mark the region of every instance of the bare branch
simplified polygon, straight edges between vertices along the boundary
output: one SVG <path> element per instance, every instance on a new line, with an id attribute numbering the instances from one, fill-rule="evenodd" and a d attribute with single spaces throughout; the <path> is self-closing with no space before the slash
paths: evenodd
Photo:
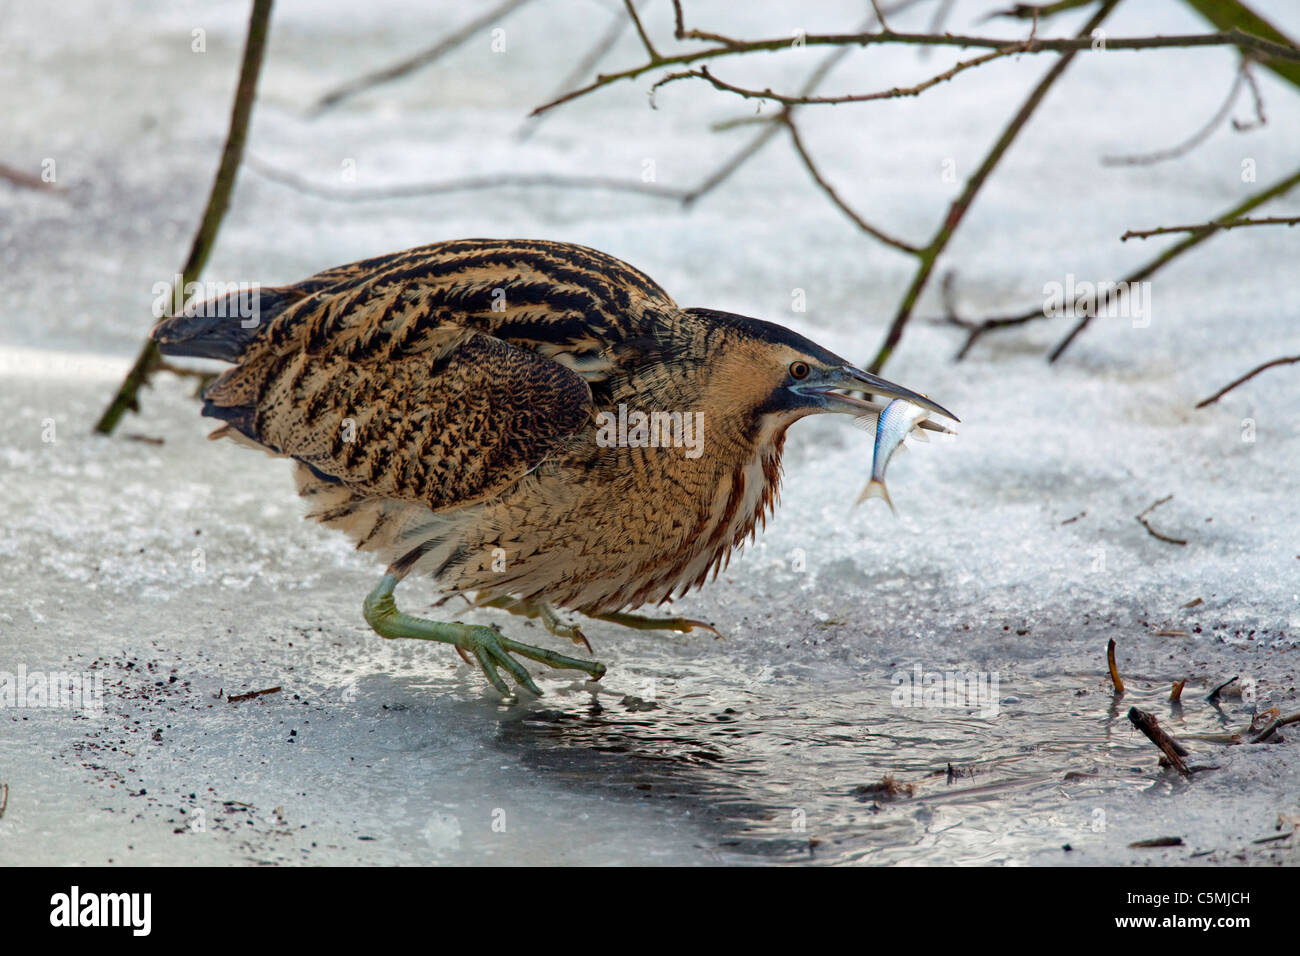
<path id="1" fill-rule="evenodd" d="M 929 244 L 921 253 L 918 268 L 881 345 L 869 368 L 872 373 L 878 374 L 897 346 L 922 291 L 928 281 L 936 261 L 942 253 L 984 184 L 1051 88 L 1064 72 L 1077 51 L 1070 51 L 1063 54 L 1039 82 L 1007 125 L 959 196 L 952 204 L 947 216 Z M 1119 0 L 1105 0 L 1079 32 L 1077 39 L 1091 39 L 1092 31 L 1100 26 Z"/>
<path id="2" fill-rule="evenodd" d="M 659 66 L 684 65 L 717 58 L 755 52 L 785 50 L 792 45 L 786 37 L 750 41 L 740 41 L 696 30 L 686 30 L 682 38 L 711 40 L 718 46 L 659 58 L 618 72 L 599 75 L 590 83 L 538 107 L 533 112 L 540 113 L 583 96 L 608 85 L 639 76 Z M 1237 29 L 1218 33 L 1109 38 L 1096 50 L 1108 52 L 1150 49 L 1232 46 L 1257 52 L 1263 57 L 1300 61 L 1300 49 L 1260 38 Z M 866 46 L 884 44 L 904 44 L 925 46 L 980 47 L 997 50 L 1020 42 L 1012 39 L 950 34 L 918 34 L 881 31 L 844 34 L 810 34 L 801 38 L 804 46 Z M 1061 38 L 1036 38 L 1020 52 L 1028 54 L 1047 53 L 1069 54 L 1094 48 L 1096 42 L 1090 35 Z"/>
<path id="3" fill-rule="evenodd" d="M 882 31 L 891 32 L 884 15 L 878 3 L 878 0 L 870 0 L 871 6 Z"/>
<path id="4" fill-rule="evenodd" d="M 768 144 L 780 130 L 782 115 L 757 118 L 766 125 L 764 129 L 724 162 L 683 200 L 684 204 L 692 203 L 722 183 Z M 829 73 L 852 51 L 851 47 L 838 47 L 822 59 L 800 88 L 800 95 L 808 95 L 818 88 Z M 901 0 L 888 9 L 889 13 L 899 12 L 923 0 Z M 874 14 L 863 22 L 860 29 L 864 31 L 874 23 Z M 793 108 L 787 107 L 782 114 L 789 114 Z M 745 121 L 753 121 L 755 117 L 747 117 Z M 680 13 L 680 3 L 675 7 Z"/>
<path id="5" fill-rule="evenodd" d="M 1229 115 L 1243 87 L 1249 80 L 1256 92 L 1257 110 L 1262 119 L 1262 108 L 1249 71 L 1249 61 L 1243 57 L 1226 99 L 1207 123 L 1186 140 L 1172 147 L 1145 154 L 1115 155 L 1101 157 L 1101 164 L 1107 166 L 1132 165 L 1151 165 L 1182 156 L 1207 140 Z"/>
<path id="6" fill-rule="evenodd" d="M 1243 56 L 1242 73 L 1251 92 L 1256 116 L 1254 121 L 1232 120 L 1232 125 L 1235 131 L 1242 132 L 1251 130 L 1266 125 L 1267 121 L 1264 110 L 1262 94 L 1252 71 L 1249 58 Z"/>
<path id="7" fill-rule="evenodd" d="M 633 0 L 624 0 L 624 4 L 630 18 L 646 50 L 652 64 L 656 64 L 662 61 L 662 58 L 653 45 L 644 28 L 636 11 Z"/>
<path id="8" fill-rule="evenodd" d="M 1284 365 L 1300 363 L 1300 355 L 1278 358 L 1264 363 L 1220 389 L 1209 397 L 1197 403 L 1195 408 L 1200 409 L 1216 402 L 1227 393 L 1248 381 L 1267 369 Z"/>
<path id="9" fill-rule="evenodd" d="M 1147 279 L 1169 263 L 1221 230 L 1219 223 L 1239 222 L 1244 214 L 1300 185 L 1300 169 L 1296 172 L 1223 214 L 1211 229 L 1194 227 L 1189 236 L 1158 255 L 1115 284 L 1122 287 Z M 965 357 L 977 340 L 989 332 L 1020 325 L 1048 317 L 1040 306 L 1023 313 L 974 322 L 965 320 L 949 323 L 967 329 L 968 338 L 954 359 L 959 360 Z M 1083 317 L 1063 340 L 1050 352 L 1049 361 L 1055 362 L 1090 322 L 1092 317 Z"/>
<path id="10" fill-rule="evenodd" d="M 584 79 L 614 46 L 631 22 L 625 17 L 618 13 L 613 18 L 605 33 L 589 49 L 570 72 L 555 89 L 551 96 L 558 97 Z M 518 131 L 517 138 L 521 142 L 529 138 L 537 129 L 543 120 L 542 116 L 530 115 Z"/>
<path id="11" fill-rule="evenodd" d="M 814 180 L 823 190 L 834 204 L 844 212 L 857 227 L 883 243 L 913 255 L 921 255 L 921 249 L 887 234 L 863 220 L 852 208 L 847 205 L 828 182 L 820 174 L 803 144 L 796 125 L 787 113 L 783 118 L 790 135 L 793 146 Z"/>
<path id="12" fill-rule="evenodd" d="M 786 106 L 805 105 L 847 104 L 915 96 L 954 77 L 964 71 L 1023 50 L 1026 44 L 1019 44 L 956 63 L 952 68 L 910 87 L 896 87 L 883 91 L 861 94 L 847 94 L 835 96 L 789 95 L 775 93 L 769 88 L 761 91 L 737 86 L 719 79 L 709 71 L 707 66 L 669 74 L 657 81 L 651 88 L 652 92 L 663 86 L 683 79 L 696 78 L 705 80 L 721 91 L 732 93 L 748 99 L 758 99 L 776 102 Z"/>
<path id="13" fill-rule="evenodd" d="M 227 136 L 219 165 L 202 218 L 193 239 L 188 257 L 181 270 L 178 284 L 181 291 L 201 274 L 215 244 L 218 232 L 229 204 L 243 155 L 268 35 L 272 0 L 254 0 L 242 60 Z M 103 412 L 94 429 L 99 434 L 111 434 L 126 411 L 136 408 L 139 389 L 146 383 L 160 358 L 156 343 L 150 338 L 145 343 L 114 397 Z M 178 293 L 174 288 L 168 302 Z"/>
<path id="14" fill-rule="evenodd" d="M 1194 225 L 1185 225 L 1155 228 L 1147 230 L 1129 230 L 1120 237 L 1122 242 L 1132 238 L 1144 239 L 1155 236 L 1180 233 L 1209 233 L 1237 228 L 1270 225 L 1280 225 L 1293 226 L 1300 223 L 1300 217 L 1261 217 L 1259 218 L 1244 218 L 1225 220 Z"/>
<path id="15" fill-rule="evenodd" d="M 1215 230 L 1193 233 L 1158 256 L 1125 280 L 1129 282 L 1142 281 L 1173 259 L 1198 245 L 1221 230 Z M 1235 220 L 1268 201 L 1284 194 L 1300 183 L 1300 169 L 1292 175 L 1250 198 L 1222 215 L 1218 220 Z M 1054 363 L 1091 322 L 1093 316 L 1084 316 L 1053 350 L 1048 357 L 1049 362 Z"/>
<path id="16" fill-rule="evenodd" d="M 311 116 L 317 116 L 324 111 L 366 90 L 401 78 L 434 62 L 458 47 L 485 27 L 512 13 L 530 0 L 505 0 L 503 2 L 465 24 L 461 28 L 442 38 L 437 43 L 390 66 L 348 81 L 323 95 L 307 113 Z"/>

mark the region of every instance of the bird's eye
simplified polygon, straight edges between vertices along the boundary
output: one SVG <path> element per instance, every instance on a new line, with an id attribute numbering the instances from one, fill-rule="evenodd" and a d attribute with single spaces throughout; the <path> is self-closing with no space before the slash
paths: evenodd
<path id="1" fill-rule="evenodd" d="M 810 371 L 808 364 L 802 361 L 795 361 L 789 367 L 789 373 L 791 377 L 797 380 L 806 378 Z"/>

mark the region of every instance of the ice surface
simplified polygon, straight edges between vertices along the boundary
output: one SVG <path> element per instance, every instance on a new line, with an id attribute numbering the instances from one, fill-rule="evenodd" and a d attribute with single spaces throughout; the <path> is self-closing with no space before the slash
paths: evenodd
<path id="1" fill-rule="evenodd" d="M 673 607 L 716 623 L 725 640 L 585 627 L 610 675 L 596 688 L 542 670 L 546 698 L 505 708 L 449 650 L 381 642 L 362 622 L 359 603 L 380 570 L 340 538 L 300 520 L 287 465 L 205 437 L 191 383 L 162 375 L 112 441 L 87 435 L 147 328 L 154 287 L 183 259 L 225 132 L 247 4 L 164 3 L 40 5 L 7 5 L 0 34 L 1 161 L 28 169 L 54 157 L 64 196 L 3 189 L 0 243 L 0 671 L 101 670 L 107 682 L 102 714 L 36 707 L 0 711 L 0 780 L 10 791 L 0 830 L 0 862 L 695 862 L 789 860 L 888 862 L 1296 862 L 1287 843 L 1252 844 L 1298 807 L 1295 744 L 1227 747 L 1192 741 L 1195 762 L 1220 769 L 1173 781 L 1123 715 L 1136 703 L 1185 736 L 1241 728 L 1257 708 L 1293 712 L 1300 627 L 1297 369 L 1275 369 L 1202 412 L 1193 403 L 1262 360 L 1297 351 L 1296 234 L 1279 228 L 1221 235 L 1154 278 L 1150 327 L 1100 320 L 1054 368 L 1042 356 L 1065 329 L 1059 320 L 987 340 L 954 366 L 955 333 L 917 319 L 886 375 L 932 395 L 964 418 L 959 439 L 917 446 L 890 469 L 897 521 L 880 502 L 850 508 L 870 465 L 871 438 L 842 420 L 808 420 L 791 430 L 782 509 L 718 582 Z M 708 127 L 754 110 L 703 87 L 669 86 L 647 107 L 648 76 L 561 109 L 520 145 L 520 123 L 611 15 L 595 4 L 536 3 L 507 22 L 507 53 L 474 42 L 435 67 L 308 122 L 302 109 L 330 85 L 424 45 L 460 20 L 459 4 L 278 3 L 249 151 L 325 185 L 352 159 L 363 187 L 495 171 L 597 173 L 636 179 L 650 158 L 663 185 L 692 186 L 751 134 Z M 911 261 L 856 234 L 779 140 L 694 209 L 618 193 L 515 189 L 355 205 L 315 200 L 244 170 L 207 277 L 280 283 L 371 254 L 468 235 L 549 237 L 592 244 L 645 269 L 682 302 L 781 320 L 847 356 L 869 358 L 910 275 Z M 1185 159 L 1153 168 L 1102 168 L 1099 156 L 1169 147 L 1205 122 L 1232 83 L 1233 54 L 1209 50 L 1080 56 L 985 189 L 946 257 L 965 315 L 1032 308 L 1047 281 L 1119 278 L 1170 242 L 1118 243 L 1125 229 L 1205 220 L 1292 171 L 1300 148 L 1300 100 L 1261 70 L 1269 125 L 1246 134 L 1223 130 Z M 828 178 L 873 221 L 915 242 L 928 237 L 958 187 L 940 179 L 947 157 L 963 181 L 1049 57 L 996 63 L 907 101 L 801 112 L 803 133 Z M 892 676 L 922 669 L 996 672 L 1004 699 L 996 716 L 892 706 Z M 947 61 L 883 47 L 850 56 L 824 90 L 876 89 L 924 78 Z M 857 24 L 861 3 L 825 3 L 796 23 L 787 4 L 749 4 L 735 32 L 758 36 Z M 727 79 L 792 89 L 820 55 L 811 50 L 725 67 Z M 1129 5 L 1113 15 L 1112 35 L 1204 30 L 1176 4 Z M 1104 645 L 1115 637 L 1131 693 L 1114 703 L 1104 676 Z M 690 4 L 701 27 L 736 23 L 731 4 Z M 859 789 L 890 775 L 918 790 L 892 802 Z M 1204 693 L 1237 673 L 1249 689 L 1211 710 Z M 1184 547 L 1153 539 L 1132 516 L 1171 493 L 1150 520 Z M 1259 4 L 1290 35 L 1300 35 L 1294 4 Z M 539 627 L 481 612 L 518 637 L 548 643 Z M 1184 848 L 1130 851 L 1132 840 L 1180 834 Z M 402 588 L 409 610 L 429 604 L 433 588 L 418 581 Z M 283 692 L 232 705 L 215 697 L 277 685 Z M 1190 679 L 1182 713 L 1163 701 L 1174 678 Z M 960 4 L 952 30 L 992 31 Z M 641 56 L 630 31 L 604 67 Z M 668 6 L 652 6 L 647 26 L 666 38 Z M 209 51 L 191 53 L 191 30 L 202 27 Z M 1295 196 L 1260 212 L 1295 215 Z M 806 291 L 808 312 L 791 312 L 793 289 Z M 925 28 L 928 10 L 891 25 Z M 931 291 L 918 316 L 941 310 Z M 1247 157 L 1259 181 L 1240 182 Z"/>

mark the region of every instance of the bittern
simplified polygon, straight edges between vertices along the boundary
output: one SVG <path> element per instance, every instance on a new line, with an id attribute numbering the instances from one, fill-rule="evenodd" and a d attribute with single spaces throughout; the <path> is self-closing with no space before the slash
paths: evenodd
<path id="1" fill-rule="evenodd" d="M 686 631 L 702 623 L 682 618 L 646 618 L 627 612 L 646 603 L 663 604 L 716 576 L 735 549 L 754 536 L 776 503 L 786 429 L 796 420 L 817 413 L 878 414 L 881 407 L 858 394 L 903 398 L 949 418 L 955 417 L 923 395 L 872 375 L 777 323 L 706 309 L 682 309 L 648 276 L 606 253 L 561 242 L 474 239 L 438 243 L 327 270 L 294 285 L 256 290 L 248 303 L 234 293 L 162 321 L 152 333 L 164 355 L 208 357 L 234 363 L 204 392 L 203 414 L 225 422 L 210 437 L 227 437 L 294 461 L 298 491 L 309 503 L 309 517 L 344 533 L 388 564 L 382 579 L 364 601 L 364 618 L 381 637 L 444 641 L 475 661 L 502 696 L 514 699 L 499 669 L 534 694 L 542 693 L 517 656 L 601 678 L 604 665 L 517 642 L 489 626 L 423 619 L 398 611 L 392 593 L 408 574 L 431 575 L 442 593 L 539 619 L 552 633 L 586 644 L 581 628 L 563 621 L 556 608 L 635 627 Z"/>

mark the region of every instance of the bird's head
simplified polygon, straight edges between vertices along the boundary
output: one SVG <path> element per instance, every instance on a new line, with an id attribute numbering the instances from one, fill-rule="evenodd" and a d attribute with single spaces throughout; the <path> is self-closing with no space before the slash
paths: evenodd
<path id="1" fill-rule="evenodd" d="M 854 392 L 903 399 L 958 422 L 956 416 L 923 394 L 888 381 L 851 365 L 848 361 L 787 328 L 766 321 L 702 309 L 690 309 L 689 314 L 716 327 L 723 336 L 717 362 L 712 365 L 709 376 L 711 390 L 724 395 L 732 407 L 748 409 L 752 417 L 781 431 L 800 418 L 817 413 L 845 413 L 857 416 L 878 414 L 883 406 L 859 397 Z"/>

